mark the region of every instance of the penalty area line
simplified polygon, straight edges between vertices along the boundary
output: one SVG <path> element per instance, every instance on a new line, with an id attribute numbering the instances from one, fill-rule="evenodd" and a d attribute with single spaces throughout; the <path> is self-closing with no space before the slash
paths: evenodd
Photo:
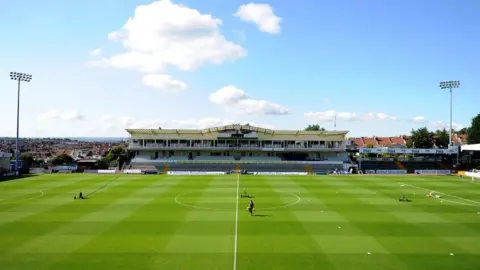
<path id="1" fill-rule="evenodd" d="M 18 198 L 19 197 L 12 198 L 8 198 L 1 200 L 0 201 L 0 205 L 7 205 L 11 204 L 20 203 L 28 201 L 35 199 L 36 199 L 43 196 L 45 191 L 41 190 L 38 192 L 32 194 L 36 194 L 38 193 L 39 195 L 33 197 L 25 198 L 20 198 L 20 200 L 14 200 Z"/>
<path id="2" fill-rule="evenodd" d="M 399 183 L 399 184 L 415 188 L 426 191 L 429 191 L 431 195 L 431 193 L 435 193 L 447 196 L 461 200 L 463 200 L 469 202 L 476 204 L 475 205 L 462 203 L 457 203 L 459 204 L 475 206 L 480 206 L 480 202 L 476 201 L 450 194 L 442 192 L 424 188 L 408 184 L 404 183 Z M 446 200 L 442 198 L 441 200 Z M 454 201 L 449 201 L 452 202 Z M 447 199 L 446 201 L 448 201 Z"/>

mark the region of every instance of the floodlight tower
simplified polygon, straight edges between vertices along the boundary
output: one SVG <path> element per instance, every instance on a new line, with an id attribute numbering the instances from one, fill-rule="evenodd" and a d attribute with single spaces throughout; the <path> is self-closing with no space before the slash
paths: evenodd
<path id="1" fill-rule="evenodd" d="M 17 91 L 17 117 L 16 122 L 17 120 L 16 127 L 16 145 L 15 156 L 16 160 L 15 167 L 17 174 L 18 175 L 19 175 L 19 171 L 18 169 L 20 152 L 19 143 L 19 121 L 20 99 L 20 90 L 21 82 L 30 82 L 32 78 L 32 75 L 18 72 L 10 72 L 10 76 L 11 80 L 14 80 L 18 82 Z"/>
<path id="2" fill-rule="evenodd" d="M 440 88 L 443 89 L 449 89 L 450 93 L 450 123 L 449 142 L 449 149 L 452 145 L 452 134 L 453 130 L 452 123 L 452 99 L 453 93 L 452 89 L 455 88 L 459 88 L 460 84 L 460 81 L 442 81 L 444 82 L 440 82 Z"/>

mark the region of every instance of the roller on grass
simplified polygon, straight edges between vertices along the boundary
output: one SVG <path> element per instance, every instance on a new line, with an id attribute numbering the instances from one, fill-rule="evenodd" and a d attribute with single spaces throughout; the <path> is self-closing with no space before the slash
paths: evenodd
<path id="1" fill-rule="evenodd" d="M 118 179 L 119 177 L 120 176 L 116 176 L 116 177 L 108 181 L 104 184 L 95 190 L 85 195 L 84 196 L 82 192 L 80 192 L 78 198 L 81 199 L 85 199 L 85 198 L 94 194 L 100 190 L 106 187 L 112 182 Z M 74 200 L 78 199 L 76 198 L 78 197 L 74 196 Z"/>

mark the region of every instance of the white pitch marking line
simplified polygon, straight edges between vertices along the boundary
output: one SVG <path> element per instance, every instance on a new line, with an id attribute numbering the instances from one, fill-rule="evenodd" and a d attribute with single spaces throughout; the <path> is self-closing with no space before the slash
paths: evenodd
<path id="1" fill-rule="evenodd" d="M 415 188 L 427 191 L 431 191 L 432 193 L 436 193 L 441 194 L 455 198 L 462 200 L 468 201 L 476 204 L 480 205 L 480 202 L 468 199 L 453 195 L 446 193 L 441 192 L 433 190 L 420 187 L 408 184 L 403 183 L 399 183 L 401 184 Z"/>
<path id="2" fill-rule="evenodd" d="M 16 203 L 28 201 L 38 198 L 44 195 L 44 191 L 42 190 L 37 193 L 41 193 L 40 194 L 34 197 L 19 200 L 15 200 L 15 198 L 10 199 L 13 201 L 9 201 L 8 202 L 9 198 L 1 200 L 0 201 L 0 205 L 6 205 Z M 4 203 L 2 202 L 7 201 Z"/>
<path id="3" fill-rule="evenodd" d="M 214 208 L 204 207 L 182 203 L 179 198 L 185 195 L 190 194 L 198 193 L 201 191 L 192 191 L 194 192 L 190 192 L 179 194 L 174 199 L 176 203 L 185 207 L 186 207 L 203 210 L 209 210 L 226 211 L 233 210 L 235 209 L 219 208 Z M 295 202 L 288 204 L 283 205 L 264 208 L 256 208 L 256 210 L 270 210 L 284 208 L 290 207 L 297 204 L 301 201 L 301 198 L 297 195 L 293 193 L 281 191 L 275 191 L 278 193 L 282 193 L 291 195 L 297 198 Z"/>
<path id="4" fill-rule="evenodd" d="M 236 270 L 237 252 L 238 233 L 238 222 L 239 204 L 239 186 L 240 174 L 237 174 L 237 178 L 236 197 L 236 214 L 235 227 L 234 246 L 234 255 L 233 270 Z"/>
<path id="5" fill-rule="evenodd" d="M 442 198 L 441 199 L 441 203 L 443 203 L 443 201 L 444 201 L 456 204 L 464 205 L 469 206 L 478 207 L 478 205 L 466 203 L 458 202 Z"/>

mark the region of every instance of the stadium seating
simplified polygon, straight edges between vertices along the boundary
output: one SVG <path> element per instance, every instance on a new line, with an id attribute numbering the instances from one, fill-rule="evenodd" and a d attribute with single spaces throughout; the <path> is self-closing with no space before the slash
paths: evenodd
<path id="1" fill-rule="evenodd" d="M 192 147 L 203 148 L 213 148 L 213 146 L 209 143 L 196 143 L 192 145 L 194 146 Z"/>
<path id="2" fill-rule="evenodd" d="M 157 167 L 156 167 L 152 165 L 136 164 L 131 164 L 128 169 L 133 169 L 142 170 L 146 171 L 144 170 L 157 170 Z"/>
<path id="3" fill-rule="evenodd" d="M 184 143 L 170 143 L 170 146 L 168 147 L 173 148 L 184 148 L 188 147 L 188 144 Z"/>
<path id="4" fill-rule="evenodd" d="M 291 149 L 300 149 L 305 148 L 305 145 L 301 144 L 289 144 L 291 145 L 286 145 L 286 148 Z"/>
<path id="5" fill-rule="evenodd" d="M 348 161 L 348 156 L 344 155 L 340 156 L 327 156 L 323 158 L 324 160 L 333 161 Z"/>
<path id="6" fill-rule="evenodd" d="M 378 170 L 376 169 L 385 170 L 397 170 L 399 169 L 393 160 L 391 161 L 361 161 L 361 169 L 365 171 L 368 170 Z"/>
<path id="7" fill-rule="evenodd" d="M 308 166 L 311 172 L 324 172 L 329 170 L 338 169 L 342 169 L 343 165 L 339 164 L 312 164 L 290 163 L 240 163 L 240 170 L 246 170 L 250 172 L 306 172 Z M 169 163 L 169 170 L 174 171 L 230 171 L 234 170 L 239 167 L 234 163 L 211 163 L 206 166 L 202 163 Z M 159 164 L 155 167 L 161 171 L 164 166 Z"/>
<path id="8" fill-rule="evenodd" d="M 172 156 L 168 158 L 171 160 L 189 160 L 189 157 L 187 156 Z"/>
<path id="9" fill-rule="evenodd" d="M 415 170 L 441 170 L 446 168 L 439 162 L 424 162 L 420 161 L 416 162 L 412 161 L 406 162 L 402 162 L 402 163 L 408 173 L 414 173 Z"/>
<path id="10" fill-rule="evenodd" d="M 278 157 L 273 156 L 246 156 L 241 158 L 241 160 L 259 161 L 278 161 L 282 160 Z"/>
<path id="11" fill-rule="evenodd" d="M 266 144 L 262 147 L 267 148 L 283 148 L 281 144 Z"/>
<path id="12" fill-rule="evenodd" d="M 234 159 L 234 157 L 228 156 L 198 156 L 193 160 L 215 161 L 219 160 L 230 161 L 228 160 L 233 161 Z"/>
<path id="13" fill-rule="evenodd" d="M 311 145 L 310 149 L 311 148 L 316 149 L 322 149 L 327 148 L 327 145 L 323 144 L 314 144 L 316 145 Z"/>

